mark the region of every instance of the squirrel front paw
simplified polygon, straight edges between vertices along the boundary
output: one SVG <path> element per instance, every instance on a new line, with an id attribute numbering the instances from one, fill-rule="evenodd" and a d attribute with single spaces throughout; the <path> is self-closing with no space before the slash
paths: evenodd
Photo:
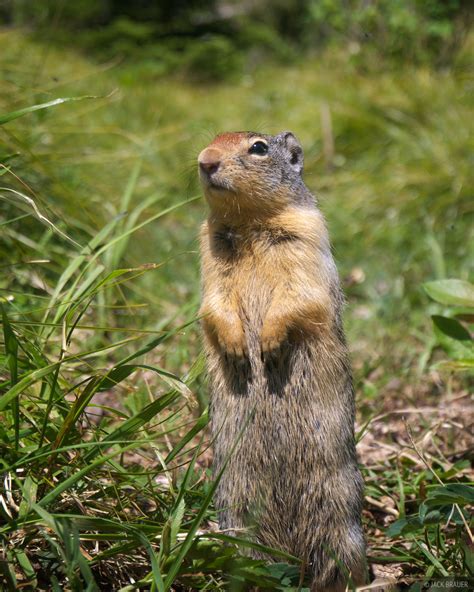
<path id="1" fill-rule="evenodd" d="M 274 318 L 270 318 L 265 320 L 261 333 L 260 339 L 262 352 L 267 353 L 271 352 L 279 348 L 286 339 L 288 334 L 288 325 L 280 320 Z"/>
<path id="2" fill-rule="evenodd" d="M 212 314 L 204 318 L 203 322 L 205 330 L 211 340 L 222 352 L 231 356 L 242 357 L 248 355 L 248 350 L 246 338 L 242 323 L 237 315 L 232 315 L 228 314 L 226 317 L 213 315 Z"/>
<path id="3" fill-rule="evenodd" d="M 219 331 L 217 331 L 217 339 L 220 347 L 223 352 L 231 356 L 240 357 L 245 357 L 248 353 L 247 344 L 245 334 L 241 323 L 234 322 L 236 323 L 226 323 L 225 327 L 221 326 Z"/>

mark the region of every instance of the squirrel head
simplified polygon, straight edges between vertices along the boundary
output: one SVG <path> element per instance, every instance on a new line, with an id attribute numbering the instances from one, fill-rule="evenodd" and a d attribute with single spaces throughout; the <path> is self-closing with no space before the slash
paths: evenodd
<path id="1" fill-rule="evenodd" d="M 212 212 L 229 218 L 235 216 L 255 216 L 270 215 L 303 198 L 307 199 L 309 192 L 302 181 L 303 161 L 303 150 L 296 137 L 290 132 L 283 132 L 274 136 L 252 132 L 230 132 L 218 135 L 209 146 L 200 153 L 198 159 L 200 179 L 203 186 L 205 195 Z"/>

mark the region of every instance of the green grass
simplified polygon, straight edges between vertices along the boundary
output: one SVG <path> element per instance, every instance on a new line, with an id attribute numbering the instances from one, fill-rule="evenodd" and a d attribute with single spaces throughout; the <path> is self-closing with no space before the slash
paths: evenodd
<path id="1" fill-rule="evenodd" d="M 245 541 L 235 544 L 209 527 L 214 521 L 207 421 L 207 396 L 196 314 L 199 297 L 196 231 L 206 212 L 196 179 L 195 156 L 219 130 L 295 131 L 305 145 L 307 185 L 318 195 L 328 223 L 348 299 L 346 325 L 353 354 L 360 426 L 367 426 L 360 446 L 369 499 L 365 512 L 370 564 L 396 566 L 398 577 L 433 577 L 472 572 L 465 506 L 472 502 L 464 485 L 469 482 L 466 381 L 429 368 L 439 354 L 429 315 L 441 310 L 422 292 L 422 282 L 449 277 L 468 278 L 472 227 L 473 127 L 468 48 L 451 70 L 439 71 L 405 65 L 399 69 L 364 69 L 339 50 L 291 66 L 263 65 L 232 84 L 196 85 L 179 78 L 159 78 L 144 64 L 93 63 L 75 53 L 35 43 L 19 31 L 0 33 L 0 64 L 5 77 L 0 87 L 0 116 L 62 97 L 94 97 L 30 112 L 0 126 L 0 233 L 2 322 L 0 424 L 1 464 L 0 534 L 3 546 L 0 579 L 5 590 L 28 584 L 32 589 L 119 589 L 153 589 L 241 589 L 245 582 L 282 590 L 298 589 L 299 566 L 284 556 L 272 567 L 245 557 Z"/>

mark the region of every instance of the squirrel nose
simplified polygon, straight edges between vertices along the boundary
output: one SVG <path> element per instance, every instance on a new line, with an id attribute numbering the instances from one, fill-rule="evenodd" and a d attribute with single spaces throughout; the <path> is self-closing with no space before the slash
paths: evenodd
<path id="1" fill-rule="evenodd" d="M 208 148 L 203 150 L 200 154 L 198 158 L 199 166 L 201 170 L 208 175 L 211 175 L 217 171 L 221 163 L 219 151 L 212 148 Z"/>
<path id="2" fill-rule="evenodd" d="M 219 167 L 220 163 L 220 161 L 212 161 L 210 162 L 199 162 L 199 165 L 202 171 L 203 171 L 209 175 L 211 175 L 217 171 Z"/>

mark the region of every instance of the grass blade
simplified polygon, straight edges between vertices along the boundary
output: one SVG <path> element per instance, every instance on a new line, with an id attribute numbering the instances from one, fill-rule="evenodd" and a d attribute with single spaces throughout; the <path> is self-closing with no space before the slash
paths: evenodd
<path id="1" fill-rule="evenodd" d="M 40 110 L 48 109 L 55 106 L 69 102 L 86 100 L 91 99 L 97 99 L 102 97 L 86 95 L 84 96 L 59 98 L 46 102 L 23 108 L 0 116 L 0 126 L 13 120 L 33 112 Z"/>
<path id="2" fill-rule="evenodd" d="M 178 573 L 182 563 L 194 540 L 195 535 L 202 521 L 211 502 L 217 487 L 230 459 L 254 414 L 253 409 L 248 418 L 244 424 L 224 461 L 223 465 L 219 472 L 216 476 L 203 501 L 198 512 L 191 525 L 185 540 L 180 547 L 176 558 L 169 569 L 164 582 L 165 588 L 165 592 L 169 591 Z"/>

